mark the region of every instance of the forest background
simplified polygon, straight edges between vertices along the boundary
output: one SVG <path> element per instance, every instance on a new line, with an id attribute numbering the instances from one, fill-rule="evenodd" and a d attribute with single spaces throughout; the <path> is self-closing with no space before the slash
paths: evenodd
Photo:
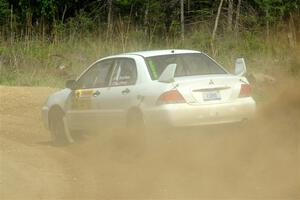
<path id="1" fill-rule="evenodd" d="M 234 62 L 237 57 L 245 57 L 248 70 L 251 74 L 261 74 L 277 78 L 283 74 L 299 78 L 300 70 L 300 49 L 299 45 L 300 31 L 300 0 L 88 0 L 84 1 L 76 0 L 0 0 L 0 85 L 20 85 L 62 87 L 66 79 L 75 78 L 79 73 L 96 59 L 113 54 L 132 51 L 182 48 L 199 50 L 207 53 L 216 59 L 228 69 L 233 70 Z"/>

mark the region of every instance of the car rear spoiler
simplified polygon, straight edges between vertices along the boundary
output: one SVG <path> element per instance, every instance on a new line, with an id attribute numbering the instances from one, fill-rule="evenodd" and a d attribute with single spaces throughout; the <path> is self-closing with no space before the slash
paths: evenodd
<path id="1" fill-rule="evenodd" d="M 169 64 L 162 73 L 158 79 L 159 82 L 168 83 L 174 82 L 175 81 L 174 78 L 177 65 L 178 64 Z"/>

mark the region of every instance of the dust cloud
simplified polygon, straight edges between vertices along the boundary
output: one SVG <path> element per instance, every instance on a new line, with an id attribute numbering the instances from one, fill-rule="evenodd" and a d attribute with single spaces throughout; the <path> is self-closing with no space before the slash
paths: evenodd
<path id="1" fill-rule="evenodd" d="M 267 98 L 258 103 L 258 110 L 255 119 L 244 124 L 227 125 L 173 130 L 168 132 L 150 132 L 140 137 L 129 137 L 124 131 L 113 128 L 108 128 L 80 136 L 79 142 L 63 147 L 51 146 L 49 134 L 43 127 L 40 115 L 40 109 L 46 98 L 55 89 L 45 88 L 23 87 L 0 87 L 0 120 L 0 199 L 164 199 L 168 198 L 175 199 L 291 199 L 300 199 L 300 92 L 297 88 L 300 84 L 300 80 L 285 80 L 280 84 L 265 87 L 262 90 Z"/>

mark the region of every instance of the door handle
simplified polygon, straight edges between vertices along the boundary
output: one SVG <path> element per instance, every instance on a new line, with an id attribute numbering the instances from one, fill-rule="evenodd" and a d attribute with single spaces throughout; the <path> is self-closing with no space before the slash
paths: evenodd
<path id="1" fill-rule="evenodd" d="M 95 97 L 99 96 L 101 94 L 99 90 L 98 90 L 94 92 L 93 95 Z"/>
<path id="2" fill-rule="evenodd" d="M 123 96 L 124 95 L 129 93 L 130 91 L 127 87 L 126 89 L 122 91 Z"/>

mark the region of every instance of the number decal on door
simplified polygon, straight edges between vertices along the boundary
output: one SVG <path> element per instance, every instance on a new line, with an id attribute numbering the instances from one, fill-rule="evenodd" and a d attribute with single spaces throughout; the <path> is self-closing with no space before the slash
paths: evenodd
<path id="1" fill-rule="evenodd" d="M 91 107 L 91 100 L 93 92 L 93 90 L 92 89 L 88 90 L 84 89 L 86 90 L 76 90 L 74 95 L 72 104 L 73 109 L 80 110 L 90 109 Z"/>

